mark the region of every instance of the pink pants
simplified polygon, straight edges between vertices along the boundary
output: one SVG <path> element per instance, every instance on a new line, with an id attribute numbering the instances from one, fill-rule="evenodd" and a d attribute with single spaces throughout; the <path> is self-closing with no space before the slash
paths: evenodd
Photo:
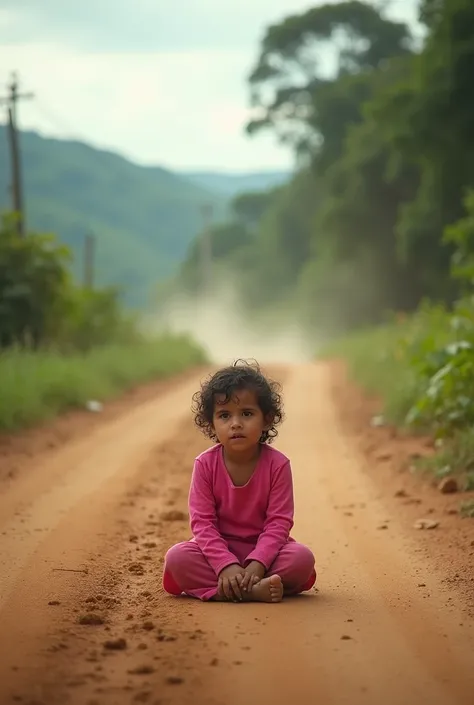
<path id="1" fill-rule="evenodd" d="M 210 600 L 217 594 L 218 582 L 218 577 L 204 556 L 201 550 L 194 541 L 187 541 L 178 544 L 169 549 L 166 555 L 163 578 L 163 586 L 166 592 L 175 596 L 183 594 L 203 600 Z M 316 580 L 315 561 L 313 554 L 307 547 L 292 540 L 283 546 L 269 570 L 267 575 L 277 574 L 281 577 L 286 594 L 297 594 L 311 589 Z M 244 543 L 230 542 L 229 548 L 242 565 L 254 547 Z"/>

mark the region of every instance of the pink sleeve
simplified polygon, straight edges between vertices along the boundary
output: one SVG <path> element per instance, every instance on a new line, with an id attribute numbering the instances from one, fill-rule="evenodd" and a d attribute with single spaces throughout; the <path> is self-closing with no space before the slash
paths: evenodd
<path id="1" fill-rule="evenodd" d="M 288 540 L 293 525 L 294 509 L 293 486 L 290 462 L 288 462 L 275 471 L 268 504 L 266 517 L 263 530 L 258 540 L 255 548 L 249 555 L 246 562 L 254 560 L 260 562 L 268 569 L 272 564 L 281 548 Z"/>
<path id="2" fill-rule="evenodd" d="M 220 534 L 217 528 L 217 521 L 215 501 L 212 485 L 212 480 L 210 470 L 198 460 L 196 460 L 193 471 L 189 496 L 189 508 L 191 529 L 196 542 L 207 560 L 217 575 L 225 568 L 230 565 L 239 562 L 236 556 L 230 552 L 227 543 Z"/>

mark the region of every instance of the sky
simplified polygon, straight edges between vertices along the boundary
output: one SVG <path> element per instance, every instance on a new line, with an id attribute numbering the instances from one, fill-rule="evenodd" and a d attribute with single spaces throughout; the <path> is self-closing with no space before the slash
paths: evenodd
<path id="1" fill-rule="evenodd" d="M 138 0 L 0 0 L 0 95 L 5 94 L 11 71 L 17 71 L 22 90 L 34 93 L 34 99 L 22 101 L 19 107 L 19 124 L 22 129 L 34 129 L 46 136 L 80 139 L 95 146 L 113 150 L 138 163 L 159 165 L 176 170 L 216 170 L 232 172 L 291 168 L 293 161 L 290 148 L 280 146 L 271 133 L 248 137 L 243 129 L 249 116 L 249 94 L 247 78 L 258 57 L 260 42 L 268 26 L 322 3 L 303 0 Z M 393 0 L 388 3 L 390 16 L 414 23 L 416 16 L 416 0 Z"/>

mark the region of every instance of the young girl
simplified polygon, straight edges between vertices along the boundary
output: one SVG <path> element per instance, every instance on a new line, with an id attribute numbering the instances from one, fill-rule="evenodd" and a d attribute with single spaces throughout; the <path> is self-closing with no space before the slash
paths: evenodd
<path id="1" fill-rule="evenodd" d="M 162 587 L 171 595 L 185 594 L 202 600 L 280 602 L 284 594 L 293 595 L 310 589 L 316 581 L 315 562 L 311 551 L 290 537 L 294 511 L 292 477 L 289 459 L 269 445 L 277 435 L 276 427 L 282 420 L 281 398 L 276 384 L 267 380 L 258 368 L 239 361 L 233 365 L 220 370 L 207 380 L 193 398 L 196 425 L 217 444 L 196 457 L 189 496 L 190 521 L 193 538 L 171 548 L 166 555 Z"/>

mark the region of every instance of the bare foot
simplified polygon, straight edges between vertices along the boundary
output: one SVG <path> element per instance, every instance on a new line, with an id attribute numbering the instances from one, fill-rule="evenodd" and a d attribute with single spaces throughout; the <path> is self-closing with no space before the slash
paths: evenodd
<path id="1" fill-rule="evenodd" d="M 249 600 L 270 603 L 277 603 L 282 601 L 283 597 L 283 585 L 280 576 L 274 575 L 268 578 L 264 578 L 254 586 L 249 594 Z"/>

